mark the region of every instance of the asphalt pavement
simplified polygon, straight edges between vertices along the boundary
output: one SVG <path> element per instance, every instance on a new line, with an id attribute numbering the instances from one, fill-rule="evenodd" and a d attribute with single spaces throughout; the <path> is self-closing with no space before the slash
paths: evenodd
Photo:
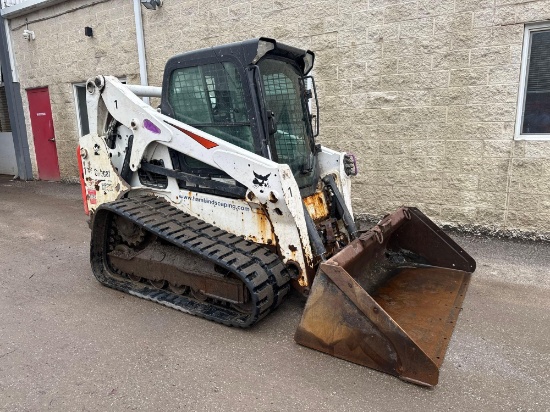
<path id="1" fill-rule="evenodd" d="M 478 268 L 474 274 L 443 365 L 438 386 L 427 390 L 393 377 L 294 344 L 293 337 L 304 304 L 295 296 L 253 328 L 244 330 L 222 326 L 102 286 L 92 276 L 88 258 L 90 233 L 83 210 L 79 186 L 59 183 L 12 181 L 0 176 L 0 411 L 122 411 L 126 410 L 249 411 L 504 411 L 545 411 L 550 409 L 550 244 L 452 235 L 477 260 Z"/>

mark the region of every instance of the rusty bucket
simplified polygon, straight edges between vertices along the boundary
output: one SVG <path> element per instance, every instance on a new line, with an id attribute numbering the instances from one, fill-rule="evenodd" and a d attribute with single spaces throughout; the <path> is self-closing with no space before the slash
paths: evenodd
<path id="1" fill-rule="evenodd" d="M 321 264 L 313 284 L 302 318 L 295 335 L 295 342 L 349 361 L 382 371 L 419 385 L 432 386 L 437 385 L 439 371 L 467 289 L 471 274 L 475 269 L 475 261 L 458 245 L 418 209 L 403 207 L 385 218 L 326 262 Z"/>

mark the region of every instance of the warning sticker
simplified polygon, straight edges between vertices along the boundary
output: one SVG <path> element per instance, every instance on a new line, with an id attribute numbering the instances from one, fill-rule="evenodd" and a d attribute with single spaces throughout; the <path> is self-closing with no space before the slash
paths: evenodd
<path id="1" fill-rule="evenodd" d="M 87 192 L 87 196 L 91 204 L 96 204 L 97 202 L 96 194 L 96 190 L 94 189 L 89 189 L 88 187 Z"/>

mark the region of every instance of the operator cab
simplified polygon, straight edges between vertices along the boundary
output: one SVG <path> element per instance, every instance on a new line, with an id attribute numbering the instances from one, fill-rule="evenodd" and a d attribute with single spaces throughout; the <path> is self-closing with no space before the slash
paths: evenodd
<path id="1" fill-rule="evenodd" d="M 318 134 L 318 112 L 315 118 L 310 112 L 310 99 L 316 96 L 313 78 L 307 75 L 313 67 L 314 53 L 278 43 L 274 39 L 261 38 L 184 53 L 173 57 L 167 62 L 164 74 L 161 107 L 162 113 L 245 149 L 277 162 L 289 165 L 304 197 L 315 191 L 318 178 L 314 137 Z M 174 168 L 189 173 L 205 177 L 224 178 L 229 177 L 220 170 L 173 150 L 171 156 Z"/>

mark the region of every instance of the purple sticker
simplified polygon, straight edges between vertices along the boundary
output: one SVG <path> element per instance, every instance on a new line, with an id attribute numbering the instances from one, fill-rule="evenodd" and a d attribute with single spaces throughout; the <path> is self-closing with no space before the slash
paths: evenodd
<path id="1" fill-rule="evenodd" d="M 145 119 L 143 123 L 143 126 L 148 130 L 156 134 L 160 134 L 161 132 L 161 130 L 153 123 L 150 120 L 146 119 Z"/>
<path id="2" fill-rule="evenodd" d="M 356 157 L 354 154 L 350 153 L 346 153 L 345 156 L 348 159 L 345 159 L 345 163 L 348 163 L 347 167 L 349 168 L 349 174 L 347 171 L 348 176 L 357 176 L 358 172 L 358 168 L 357 164 Z M 350 167 L 353 166 L 353 169 Z"/>

